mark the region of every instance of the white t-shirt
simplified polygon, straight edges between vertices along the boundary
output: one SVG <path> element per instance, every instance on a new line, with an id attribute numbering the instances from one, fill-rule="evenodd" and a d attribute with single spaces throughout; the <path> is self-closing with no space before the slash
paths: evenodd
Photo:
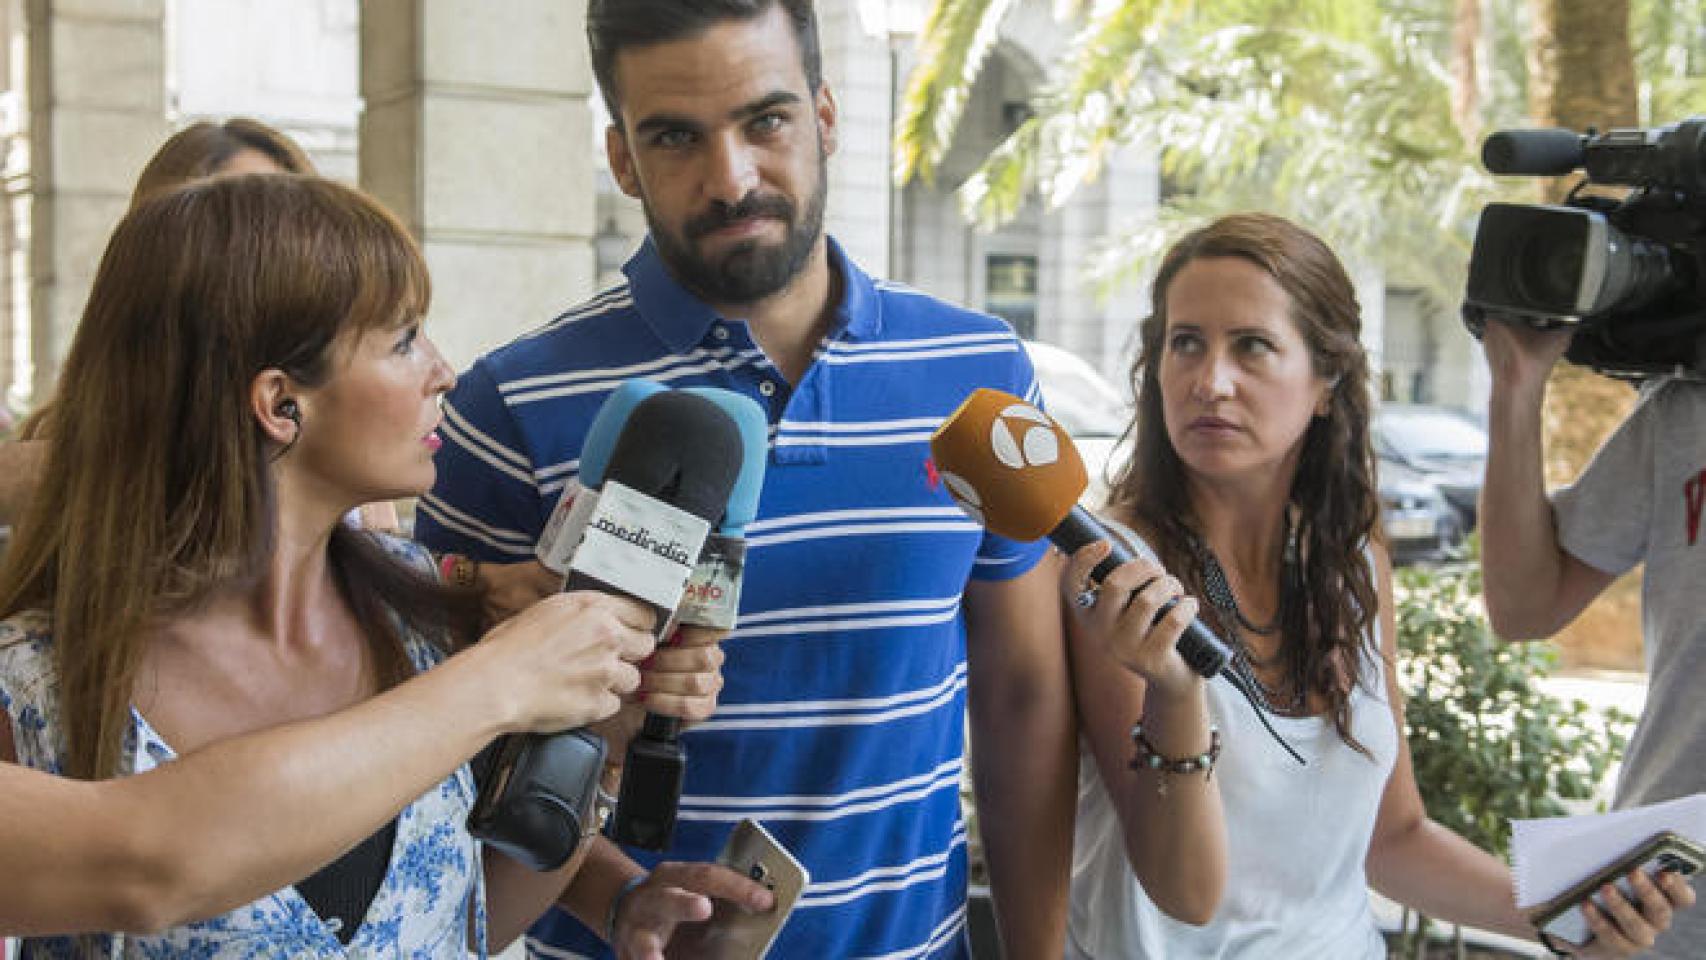
<path id="1" fill-rule="evenodd" d="M 1118 817 L 1087 744 L 1082 742 L 1066 956 L 1070 960 L 1269 960 L 1298 957 L 1313 960 L 1384 960 L 1386 951 L 1371 910 L 1364 866 L 1381 798 L 1396 759 L 1399 733 L 1387 697 L 1377 641 L 1363 678 L 1351 696 L 1352 731 L 1373 759 L 1346 745 L 1328 717 L 1269 717 L 1275 728 L 1309 763 L 1299 766 L 1263 729 L 1251 705 L 1224 680 L 1207 684 L 1209 713 L 1222 734 L 1223 750 L 1213 775 L 1219 783 L 1228 829 L 1227 886 L 1214 918 L 1202 928 L 1174 921 L 1149 901 L 1127 860 Z"/>
<path id="2" fill-rule="evenodd" d="M 1706 688 L 1706 511 L 1706 381 L 1664 378 L 1648 383 L 1635 410 L 1606 441 L 1577 481 L 1553 497 L 1560 543 L 1567 552 L 1603 573 L 1620 574 L 1645 561 L 1641 609 L 1645 656 L 1649 685 L 1645 708 L 1626 753 L 1617 792 L 1617 807 L 1650 804 L 1706 790 L 1706 719 L 1701 690 Z M 1679 913 L 1650 956 L 1668 958 L 1701 957 L 1706 938 L 1706 906 Z"/>

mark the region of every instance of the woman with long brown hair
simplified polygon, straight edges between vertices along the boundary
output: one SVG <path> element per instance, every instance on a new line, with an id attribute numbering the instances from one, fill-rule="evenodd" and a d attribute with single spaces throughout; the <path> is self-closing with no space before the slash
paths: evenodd
<path id="1" fill-rule="evenodd" d="M 440 396 L 455 378 L 420 326 L 430 297 L 424 261 L 403 227 L 372 200 L 337 184 L 304 176 L 218 177 L 142 201 L 121 221 L 107 249 L 64 369 L 47 448 L 45 478 L 0 572 L 0 701 L 18 760 L 37 769 L 87 780 L 142 773 L 202 746 L 350 707 L 430 667 L 477 633 L 478 600 L 440 587 L 419 547 L 348 527 L 339 518 L 358 503 L 422 493 L 433 481 Z M 395 820 L 321 873 L 213 919 L 127 940 L 105 935 L 81 946 L 84 953 L 321 956 L 457 956 L 511 939 L 559 894 L 571 870 L 538 876 L 480 852 L 464 825 L 474 795 L 465 766 L 406 806 Z M 706 704 L 661 684 L 646 706 L 662 712 L 705 712 Z M 635 635 L 650 617 L 618 604 L 629 659 L 650 651 Z M 599 697 L 582 721 L 613 711 L 615 698 Z M 56 951 L 54 942 L 26 941 L 25 954 Z M 610 672 L 610 685 L 632 688 L 627 669 Z"/>
<path id="2" fill-rule="evenodd" d="M 263 121 L 238 116 L 221 122 L 198 121 L 174 133 L 155 151 L 139 175 L 131 196 L 131 208 L 147 199 L 198 180 L 216 176 L 266 173 L 317 174 L 316 168 L 306 153 L 291 138 Z M 22 513 L 37 484 L 42 464 L 41 438 L 51 417 L 52 401 L 44 402 L 20 427 L 18 440 L 0 443 L 0 526 Z M 349 523 L 393 533 L 400 529 L 396 509 L 389 501 L 361 505 L 347 516 Z"/>
<path id="3" fill-rule="evenodd" d="M 1075 555 L 1067 575 L 1074 676 L 1084 740 L 1070 923 L 1072 957 L 1383 958 L 1386 954 L 1369 905 L 1368 887 L 1438 918 L 1534 939 L 1537 934 L 1516 907 L 1506 865 L 1425 817 L 1402 731 L 1402 701 L 1394 680 L 1395 633 L 1389 560 L 1378 533 L 1379 507 L 1369 433 L 1371 394 L 1355 289 L 1338 259 L 1320 239 L 1280 217 L 1243 213 L 1222 218 L 1178 240 L 1160 264 L 1132 378 L 1137 398 L 1133 457 L 1116 475 L 1105 512 L 1115 533 L 1144 559 L 1120 567 L 1096 590 L 1081 589 L 1107 545 L 1091 545 Z M 1608 914 L 1590 913 L 1595 939 L 1582 955 L 1624 956 L 1645 946 L 1693 896 L 1679 876 L 1665 877 L 1660 890 L 1642 876 L 1637 905 L 1611 894 Z M 1185 620 L 1197 612 L 1233 651 L 1232 667 L 1258 695 L 1256 705 L 1186 669 L 1172 646 Z M 1268 719 L 1308 763 L 1298 763 L 1263 731 Z M 1187 594 L 1171 615 L 1151 626 L 1163 602 Z"/>

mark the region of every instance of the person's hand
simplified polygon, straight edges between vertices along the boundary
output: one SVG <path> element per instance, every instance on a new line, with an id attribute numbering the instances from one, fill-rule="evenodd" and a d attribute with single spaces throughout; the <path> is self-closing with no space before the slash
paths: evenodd
<path id="1" fill-rule="evenodd" d="M 1574 949 L 1574 956 L 1591 959 L 1631 957 L 1653 946 L 1657 937 L 1670 927 L 1675 910 L 1687 909 L 1695 903 L 1695 894 L 1685 877 L 1673 870 L 1661 871 L 1656 882 L 1645 869 L 1637 869 L 1627 876 L 1638 902 L 1632 904 L 1613 883 L 1601 888 L 1598 902 L 1604 905 L 1602 910 L 1593 900 L 1584 902 L 1581 909 L 1594 935 L 1589 942 Z"/>
<path id="2" fill-rule="evenodd" d="M 1083 547 L 1071 555 L 1061 581 L 1068 608 L 1079 628 L 1102 646 L 1121 665 L 1144 678 L 1153 692 L 1180 693 L 1200 683 L 1202 679 L 1189 668 L 1175 647 L 1180 636 L 1198 612 L 1197 599 L 1183 596 L 1182 586 L 1155 561 L 1140 558 L 1118 566 L 1098 587 L 1090 587 L 1090 574 L 1112 549 L 1104 540 Z M 1180 601 L 1157 621 L 1156 616 L 1163 605 L 1177 597 Z M 1086 607 L 1083 600 L 1095 601 Z"/>
<path id="3" fill-rule="evenodd" d="M 475 576 L 483 592 L 483 603 L 487 625 L 495 625 L 506 620 L 541 600 L 563 590 L 565 578 L 535 559 L 508 564 L 482 562 L 477 565 Z"/>
<path id="4" fill-rule="evenodd" d="M 653 612 L 643 604 L 598 592 L 578 591 L 551 595 L 494 628 L 463 655 L 479 657 L 495 665 L 491 688 L 517 712 L 511 725 L 518 732 L 548 732 L 581 727 L 613 715 L 641 681 L 636 664 L 653 650 Z"/>
<path id="5" fill-rule="evenodd" d="M 1482 338 L 1493 384 L 1497 387 L 1535 390 L 1542 388 L 1551 370 L 1568 349 L 1573 333 L 1573 326 L 1562 326 L 1543 331 L 1521 321 L 1488 318 Z"/>
<path id="6" fill-rule="evenodd" d="M 723 684 L 722 667 L 725 655 L 719 645 L 727 632 L 701 627 L 685 626 L 679 628 L 640 664 L 640 685 L 615 715 L 593 727 L 607 742 L 612 766 L 621 765 L 628 744 L 638 732 L 648 712 L 678 718 L 689 724 L 707 719 L 714 713 Z"/>
<path id="7" fill-rule="evenodd" d="M 614 934 L 611 945 L 620 960 L 661 960 L 704 956 L 700 940 L 713 913 L 713 900 L 725 902 L 728 909 L 762 912 L 774 908 L 774 896 L 761 884 L 718 864 L 664 862 L 653 869 L 644 881 L 620 900 L 614 918 Z"/>

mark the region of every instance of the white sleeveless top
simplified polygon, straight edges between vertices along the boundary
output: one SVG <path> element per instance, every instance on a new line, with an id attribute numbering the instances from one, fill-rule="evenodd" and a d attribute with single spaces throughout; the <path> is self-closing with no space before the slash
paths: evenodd
<path id="1" fill-rule="evenodd" d="M 1227 821 L 1227 883 L 1214 919 L 1201 928 L 1175 921 L 1157 908 L 1143 892 L 1126 858 L 1119 820 L 1087 743 L 1080 739 L 1079 784 L 1066 953 L 1068 960 L 1207 960 L 1271 960 L 1297 957 L 1312 960 L 1383 960 L 1387 953 L 1370 909 L 1365 863 L 1381 798 L 1396 760 L 1399 734 L 1386 693 L 1377 635 L 1368 638 L 1374 652 L 1350 699 L 1352 733 L 1374 759 L 1347 746 L 1327 717 L 1268 717 L 1275 728 L 1309 763 L 1301 767 L 1266 733 L 1249 702 L 1223 679 L 1207 684 L 1208 713 L 1221 732 L 1223 749 L 1215 770 Z M 1129 529 L 1118 529 L 1145 556 L 1154 555 Z"/>

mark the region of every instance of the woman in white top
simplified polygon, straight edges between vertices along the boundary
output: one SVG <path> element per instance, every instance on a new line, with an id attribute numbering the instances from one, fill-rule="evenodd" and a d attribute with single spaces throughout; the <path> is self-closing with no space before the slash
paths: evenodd
<path id="1" fill-rule="evenodd" d="M 1402 734 L 1402 704 L 1393 679 L 1395 644 L 1389 561 L 1377 535 L 1378 505 L 1369 431 L 1371 396 L 1355 292 L 1339 261 L 1317 237 L 1276 216 L 1245 214 L 1223 218 L 1181 239 L 1162 262 L 1133 377 L 1138 397 L 1134 456 L 1115 479 L 1106 515 L 1143 559 L 1121 566 L 1096 590 L 1080 590 L 1108 547 L 1094 544 L 1075 555 L 1068 574 L 1074 677 L 1084 740 L 1067 955 L 1076 958 L 1385 958 L 1386 952 L 1369 908 L 1368 887 L 1438 918 L 1534 939 L 1537 934 L 1515 905 L 1507 866 L 1426 817 Z M 1594 938 L 1580 956 L 1625 956 L 1645 946 L 1694 895 L 1674 874 L 1656 884 L 1636 876 L 1637 904 L 1609 893 L 1607 912 L 1589 911 Z M 1187 670 L 1172 646 L 1198 598 L 1204 620 L 1223 639 L 1281 735 L 1308 761 L 1301 766 L 1262 730 L 1255 708 L 1223 682 L 1206 683 Z M 1169 615 L 1150 626 L 1163 602 L 1188 593 Z"/>

